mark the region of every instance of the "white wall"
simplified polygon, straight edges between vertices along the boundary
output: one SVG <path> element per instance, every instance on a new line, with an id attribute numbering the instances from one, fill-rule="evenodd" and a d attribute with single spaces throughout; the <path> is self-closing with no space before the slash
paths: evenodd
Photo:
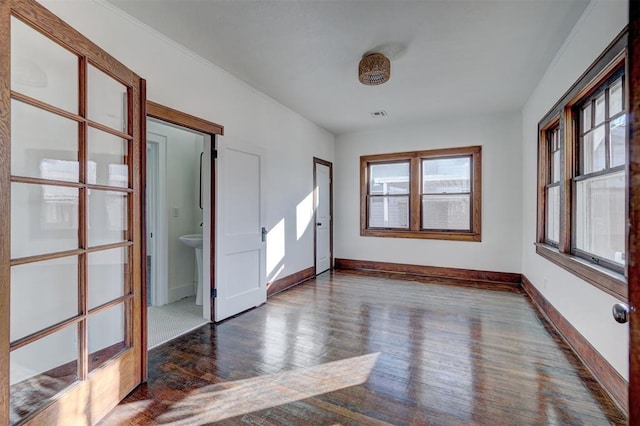
<path id="1" fill-rule="evenodd" d="M 601 0 L 591 2 L 562 47 L 523 109 L 522 115 L 523 129 L 523 182 L 522 193 L 523 215 L 522 257 L 523 273 L 551 303 L 612 365 L 621 375 L 628 379 L 628 326 L 616 323 L 612 318 L 611 309 L 615 299 L 536 254 L 534 245 L 536 229 L 537 135 L 537 123 L 562 96 L 625 26 L 628 21 L 628 1 Z"/>
<path id="2" fill-rule="evenodd" d="M 276 102 L 220 68 L 204 60 L 103 1 L 69 1 L 41 0 L 42 4 L 138 74 L 147 80 L 148 99 L 223 125 L 227 135 L 265 148 L 266 228 L 270 229 L 284 219 L 286 254 L 279 276 L 285 276 L 309 267 L 313 265 L 313 230 L 310 226 L 299 239 L 296 232 L 296 207 L 312 191 L 313 155 L 329 161 L 334 161 L 335 139 L 333 135 Z"/>
<path id="3" fill-rule="evenodd" d="M 166 198 L 167 202 L 165 216 L 167 220 L 167 224 L 159 224 L 159 231 L 167 229 L 168 259 L 158 259 L 159 262 L 168 262 L 168 303 L 190 296 L 195 295 L 195 283 L 197 283 L 195 250 L 178 241 L 181 235 L 202 233 L 202 211 L 198 205 L 199 175 L 199 159 L 204 146 L 204 135 L 154 121 L 149 121 L 147 132 L 166 137 Z"/>
<path id="4" fill-rule="evenodd" d="M 471 118 L 453 117 L 449 119 L 372 131 L 339 135 L 336 145 L 336 156 L 339 160 L 334 171 L 336 184 L 334 188 L 337 208 L 335 212 L 335 256 L 339 258 L 356 259 L 505 272 L 520 272 L 521 268 L 519 251 L 521 230 L 521 211 L 520 204 L 521 174 L 519 165 L 521 156 L 521 118 L 519 113 L 506 113 L 497 115 Z M 418 239 L 363 237 L 359 235 L 360 224 L 359 183 L 359 157 L 363 155 L 466 146 L 482 145 L 482 242 L 466 242 Z"/>

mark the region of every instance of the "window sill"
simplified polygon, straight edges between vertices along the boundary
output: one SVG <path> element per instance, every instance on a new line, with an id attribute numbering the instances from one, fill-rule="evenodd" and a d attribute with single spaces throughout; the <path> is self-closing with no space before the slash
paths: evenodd
<path id="1" fill-rule="evenodd" d="M 586 281 L 603 291 L 624 302 L 628 301 L 628 291 L 627 280 L 624 275 L 611 271 L 597 265 L 592 264 L 583 259 L 565 253 L 561 253 L 558 249 L 543 243 L 535 243 L 536 247 L 536 253 L 548 260 Z"/>
<path id="2" fill-rule="evenodd" d="M 467 232 L 463 232 L 425 231 L 398 230 L 396 229 L 391 230 L 383 229 L 361 229 L 360 236 L 377 237 L 402 238 L 430 239 L 443 240 L 481 242 L 481 236 L 479 233 Z"/>

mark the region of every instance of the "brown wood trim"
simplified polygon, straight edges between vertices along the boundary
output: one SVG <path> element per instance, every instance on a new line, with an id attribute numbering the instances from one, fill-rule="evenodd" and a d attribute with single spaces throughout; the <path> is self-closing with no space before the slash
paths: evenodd
<path id="1" fill-rule="evenodd" d="M 2 1 L 0 5 L 0 192 L 2 196 L 0 200 L 0 424 L 6 425 L 10 423 L 10 391 L 10 295 L 10 221 L 11 209 L 10 204 L 11 194 L 10 171 L 11 159 L 10 155 L 11 147 L 11 139 L 10 135 L 11 123 L 10 112 L 11 108 L 10 87 L 10 2 Z"/>
<path id="2" fill-rule="evenodd" d="M 77 323 L 84 319 L 84 315 L 80 314 L 73 317 L 33 333 L 11 342 L 10 346 L 10 350 L 13 351 L 25 346 L 42 338 L 52 334 L 72 324 Z"/>
<path id="3" fill-rule="evenodd" d="M 11 91 L 11 98 L 17 100 L 21 102 L 56 115 L 78 122 L 85 122 L 85 118 L 79 115 L 70 112 L 60 108 L 46 103 L 15 91 Z M 83 109 L 82 102 L 79 106 L 79 109 Z M 83 72 L 78 75 L 82 76 Z"/>
<path id="4" fill-rule="evenodd" d="M 456 232 L 426 231 L 396 230 L 372 229 L 365 229 L 361 232 L 361 236 L 378 237 L 404 238 L 427 239 L 451 240 L 460 241 L 481 242 L 481 234 L 467 232 L 467 233 Z"/>
<path id="5" fill-rule="evenodd" d="M 315 157 L 313 159 L 313 190 L 314 206 L 318 204 L 316 188 L 317 187 L 316 164 L 320 164 L 329 167 L 329 207 L 330 223 L 329 227 L 330 237 L 330 269 L 333 269 L 333 191 L 333 165 L 331 162 Z M 317 228 L 315 224 L 317 224 L 317 211 L 314 207 L 314 221 L 313 219 L 314 227 L 314 274 L 317 270 Z"/>
<path id="6" fill-rule="evenodd" d="M 270 297 L 278 293 L 288 289 L 304 282 L 314 277 L 315 277 L 315 267 L 313 266 L 276 280 L 272 282 L 267 284 L 267 297 Z"/>
<path id="7" fill-rule="evenodd" d="M 613 296 L 622 301 L 626 302 L 628 298 L 628 286 L 626 282 L 625 277 L 607 269 L 594 265 L 588 264 L 586 260 L 560 252 L 556 249 L 545 244 L 536 244 L 536 253 L 555 264 L 584 280 L 603 291 Z"/>
<path id="8" fill-rule="evenodd" d="M 141 170 L 140 193 L 141 215 L 143 219 L 141 225 L 141 233 L 143 237 L 141 241 L 141 257 L 142 261 L 141 276 L 142 287 L 141 296 L 141 311 L 140 320 L 142 325 L 141 330 L 141 346 L 142 350 L 141 359 L 141 367 L 142 382 L 148 381 L 148 331 L 147 278 L 149 272 L 147 269 L 147 201 L 146 197 L 147 189 L 147 181 L 146 177 L 147 163 L 146 134 L 147 136 L 146 80 L 141 79 L 140 86 L 141 109 L 140 118 L 140 130 L 143 141 L 140 146 L 145 148 L 141 150 Z"/>
<path id="9" fill-rule="evenodd" d="M 87 125 L 90 127 L 112 135 L 129 141 L 133 140 L 133 136 L 122 132 L 118 130 L 94 121 L 87 120 Z"/>
<path id="10" fill-rule="evenodd" d="M 134 297 L 133 293 L 129 293 L 112 300 L 108 302 L 88 310 L 88 315 L 93 315 L 97 313 L 101 312 L 113 307 L 124 303 L 130 300 Z"/>
<path id="11" fill-rule="evenodd" d="M 214 135 L 224 135 L 224 128 L 223 126 L 177 110 L 165 106 L 151 101 L 147 99 L 146 108 L 147 116 L 155 118 L 197 131 Z"/>
<path id="12" fill-rule="evenodd" d="M 537 289 L 523 274 L 522 279 L 522 286 L 529 298 L 545 320 L 554 328 L 592 374 L 615 403 L 625 414 L 629 415 L 628 393 L 627 382 L 577 330 L 560 313 Z"/>
<path id="13" fill-rule="evenodd" d="M 640 424 L 640 2 L 630 1 L 629 6 L 630 23 L 629 28 L 629 56 L 627 77 L 629 98 L 629 155 L 628 178 L 629 185 L 628 204 L 629 219 L 628 252 L 628 287 L 630 303 L 636 310 L 630 316 L 630 347 L 629 418 L 630 424 Z"/>
<path id="14" fill-rule="evenodd" d="M 335 263 L 336 269 L 368 270 L 399 274 L 432 277 L 451 278 L 455 279 L 514 284 L 520 284 L 521 280 L 521 274 L 517 273 L 497 272 L 432 266 L 404 264 L 361 260 L 344 259 L 336 258 Z"/>
<path id="15" fill-rule="evenodd" d="M 50 260 L 71 256 L 78 256 L 84 253 L 84 249 L 73 249 L 73 250 L 51 253 L 44 254 L 25 257 L 13 259 L 10 260 L 10 266 L 16 266 L 31 263 Z"/>

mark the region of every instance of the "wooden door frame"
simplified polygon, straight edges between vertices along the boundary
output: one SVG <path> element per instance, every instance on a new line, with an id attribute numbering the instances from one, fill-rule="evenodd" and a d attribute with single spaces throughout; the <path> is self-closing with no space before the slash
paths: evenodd
<path id="1" fill-rule="evenodd" d="M 329 205 L 330 225 L 329 229 L 330 235 L 330 241 L 329 245 L 330 253 L 330 264 L 329 270 L 333 270 L 333 261 L 334 257 L 333 248 L 333 163 L 316 157 L 313 157 L 313 199 L 314 213 L 313 218 L 314 240 L 314 275 L 316 275 L 317 267 L 317 241 L 318 237 L 317 226 L 317 215 L 318 195 L 316 190 L 317 186 L 317 182 L 316 167 L 318 164 L 326 166 L 329 168 Z"/>
<path id="2" fill-rule="evenodd" d="M 637 309 L 630 315 L 629 368 L 629 424 L 640 424 L 640 3 L 635 1 L 629 1 L 629 62 L 628 66 L 629 72 L 628 80 L 629 84 L 629 133 L 629 162 L 628 177 L 629 189 L 628 200 L 629 208 L 628 263 L 628 285 L 630 305 Z"/>
<path id="3" fill-rule="evenodd" d="M 146 117 L 152 118 L 209 135 L 211 139 L 212 147 L 215 151 L 215 135 L 224 135 L 224 126 L 215 123 L 174 109 L 152 101 L 146 100 Z M 144 307 L 142 311 L 143 337 L 143 353 L 142 368 L 144 380 L 148 379 L 148 357 L 147 350 L 148 346 L 146 296 L 146 284 L 143 288 L 142 298 Z M 143 209 L 142 215 L 143 219 L 142 233 L 146 236 L 146 161 L 146 148 L 143 152 L 142 167 L 142 176 L 143 182 L 141 190 L 144 199 L 142 203 Z M 211 186 L 211 219 L 210 252 L 215 254 L 215 193 L 216 189 L 215 184 Z M 210 281 L 209 286 L 213 288 L 215 281 L 215 256 L 212 255 L 210 261 Z M 210 318 L 213 322 L 215 305 L 211 299 L 210 304 Z M 143 243 L 143 259 L 146 259 L 147 249 L 145 236 Z M 143 264 L 143 282 L 146 282 L 146 260 Z M 212 159 L 211 175 L 214 176 L 214 159 Z M 144 130 L 146 135 L 146 119 Z"/>

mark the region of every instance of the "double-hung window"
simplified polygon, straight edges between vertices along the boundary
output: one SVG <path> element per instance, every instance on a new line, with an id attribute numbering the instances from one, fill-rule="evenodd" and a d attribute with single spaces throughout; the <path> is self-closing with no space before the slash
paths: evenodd
<path id="1" fill-rule="evenodd" d="M 628 188 L 627 161 L 628 140 L 627 123 L 627 102 L 625 93 L 626 35 L 621 35 L 610 47 L 543 119 L 539 124 L 538 174 L 538 208 L 537 253 L 612 295 L 622 298 L 628 297 L 625 277 L 628 210 L 627 201 Z"/>
<path id="2" fill-rule="evenodd" d="M 447 239 L 473 241 L 480 241 L 481 150 L 480 146 L 365 156 L 361 157 L 361 235 L 366 236 Z"/>

